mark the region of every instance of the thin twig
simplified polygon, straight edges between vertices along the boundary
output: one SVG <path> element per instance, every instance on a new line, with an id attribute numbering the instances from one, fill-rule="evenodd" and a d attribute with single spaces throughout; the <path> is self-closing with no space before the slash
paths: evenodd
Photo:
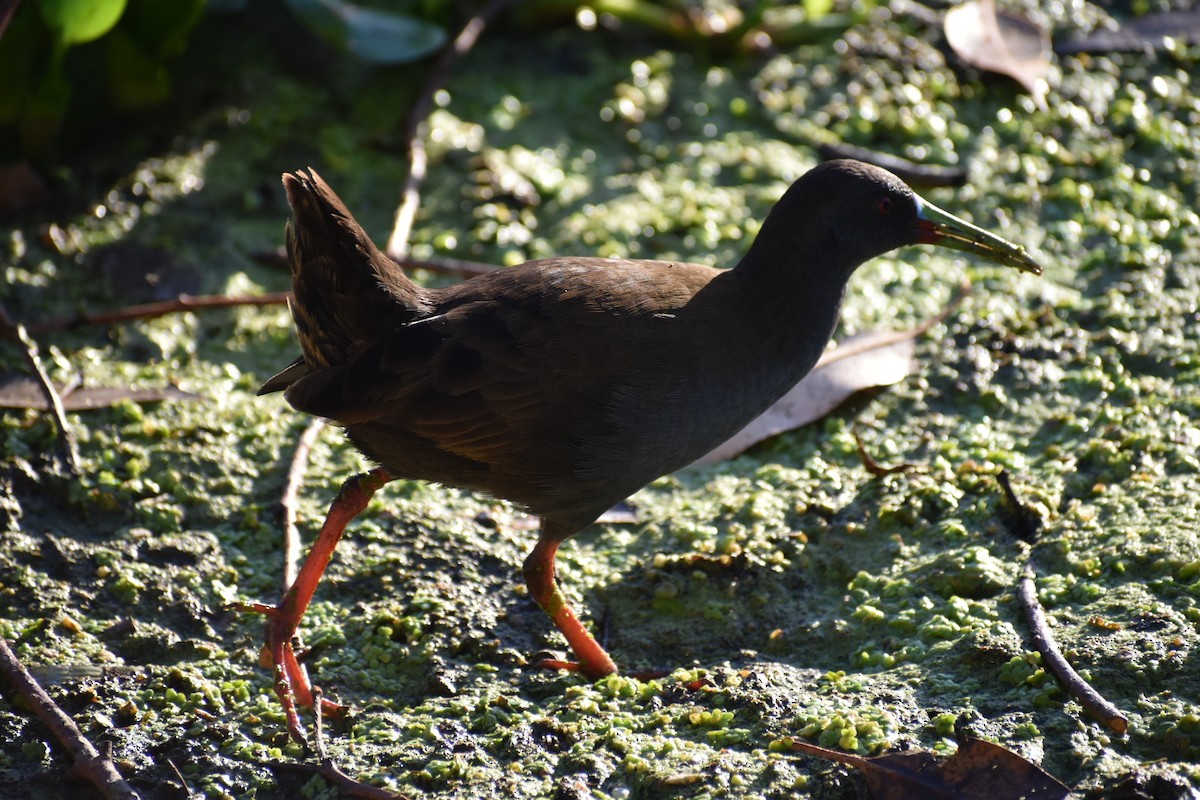
<path id="1" fill-rule="evenodd" d="M 1103 697 L 1074 670 L 1061 652 L 1050 631 L 1044 611 L 1037 594 L 1033 561 L 1031 556 L 1027 561 L 1017 587 L 1017 600 L 1030 631 L 1035 649 L 1041 654 L 1044 662 L 1069 694 L 1077 699 L 1086 710 L 1115 732 L 1122 734 L 1128 729 L 1128 720 L 1119 709 Z M 1040 520 L 1033 510 L 1020 501 L 1012 487 L 1007 472 L 1002 470 L 997 477 L 1007 504 L 1007 526 L 1013 534 L 1029 543 L 1036 541 Z"/>
<path id="2" fill-rule="evenodd" d="M 427 259 L 419 259 L 406 256 L 394 259 L 400 266 L 410 269 L 421 269 L 441 274 L 468 277 L 494 272 L 499 268 L 495 265 L 481 262 L 443 257 Z"/>
<path id="3" fill-rule="evenodd" d="M 817 150 L 821 157 L 827 160 L 848 158 L 876 165 L 890 171 L 910 185 L 930 187 L 945 186 L 956 187 L 966 185 L 969 170 L 960 166 L 941 166 L 919 163 L 887 153 L 871 150 L 841 142 L 829 142 L 818 145 Z"/>
<path id="4" fill-rule="evenodd" d="M 323 718 L 324 714 L 319 713 L 314 714 L 314 732 L 313 749 L 318 759 L 322 762 L 332 762 L 328 756 L 324 741 Z M 318 686 L 312 686 L 312 697 L 313 707 L 317 709 L 321 708 L 321 703 L 323 696 L 323 690 Z"/>
<path id="5" fill-rule="evenodd" d="M 245 306 L 285 305 L 291 293 L 285 291 L 255 295 L 181 295 L 169 300 L 131 306 L 111 311 L 80 315 L 73 318 L 41 321 L 28 326 L 31 331 L 40 332 L 59 330 L 86 324 L 109 324 L 139 319 L 157 318 L 172 313 L 202 309 L 225 308 Z"/>
<path id="6" fill-rule="evenodd" d="M 371 800 L 408 800 L 407 796 L 361 782 L 341 770 L 327 753 L 323 736 L 323 714 L 317 713 L 314 717 L 314 733 L 313 750 L 320 763 L 316 765 L 274 763 L 267 765 L 275 769 L 317 774 L 330 783 L 344 796 L 364 798 Z M 320 688 L 313 686 L 313 706 L 320 707 L 322 696 Z"/>
<path id="7" fill-rule="evenodd" d="M 1052 673 L 1056 676 L 1068 693 L 1077 699 L 1087 711 L 1116 733 L 1124 734 L 1128 727 L 1127 718 L 1117 707 L 1102 696 L 1073 669 L 1061 652 L 1053 638 L 1048 626 L 1045 614 L 1037 595 L 1032 566 L 1027 564 L 1025 571 L 1018 583 L 1017 596 L 1022 613 L 1029 626 L 1035 647 Z"/>
<path id="8" fill-rule="evenodd" d="M 1034 510 L 1020 501 L 1012 487 L 1007 470 L 1002 469 L 996 477 L 1003 493 L 1005 504 L 1001 511 L 1001 519 L 1010 533 L 1028 544 L 1032 544 L 1037 541 L 1041 525 L 1041 518 Z"/>
<path id="9" fill-rule="evenodd" d="M 70 716 L 61 710 L 20 662 L 6 641 L 0 637 L 0 672 L 18 695 L 26 700 L 36 715 L 73 758 L 72 775 L 92 783 L 107 800 L 136 800 L 139 796 L 123 779 L 108 754 L 103 754 L 84 736 Z"/>
<path id="10" fill-rule="evenodd" d="M 300 537 L 297 524 L 297 497 L 303 481 L 309 455 L 325 425 L 324 419 L 319 417 L 312 420 L 298 441 L 289 469 L 284 493 L 281 499 L 281 504 L 284 514 L 284 569 L 282 583 L 282 590 L 285 594 L 295 580 L 297 572 L 297 564 L 300 558 Z"/>
<path id="11" fill-rule="evenodd" d="M 0 39 L 2 39 L 15 13 L 21 4 L 21 0 L 9 0 L 0 10 Z"/>
<path id="12" fill-rule="evenodd" d="M 411 231 L 420 202 L 420 189 L 426 176 L 427 158 L 424 139 L 436 92 L 443 86 L 452 66 L 472 49 L 488 23 L 509 4 L 512 0 L 491 0 L 474 16 L 468 20 L 456 38 L 444 49 L 432 68 L 425 84 L 411 109 L 405 131 L 405 137 L 409 170 L 401 190 L 401 201 L 396 213 L 393 229 L 385 251 L 395 259 L 400 260 L 407 256 Z"/>
<path id="13" fill-rule="evenodd" d="M 318 775 L 331 784 L 343 795 L 348 797 L 363 798 L 367 800 L 411 800 L 407 795 L 367 784 L 357 780 L 343 771 L 329 759 L 319 764 L 311 764 L 280 762 L 268 762 L 263 765 L 276 771 L 296 773 L 307 775 Z"/>
<path id="14" fill-rule="evenodd" d="M 173 772 L 176 779 L 188 798 L 193 797 L 193 793 L 189 785 L 178 767 L 172 759 L 167 757 L 166 762 Z"/>
<path id="15" fill-rule="evenodd" d="M 458 277 L 471 277 L 492 272 L 498 269 L 496 265 L 483 262 L 445 257 L 434 257 L 427 259 L 414 258 L 410 254 L 399 258 L 391 256 L 398 265 L 407 269 L 418 269 L 440 274 Z M 251 255 L 254 260 L 262 264 L 281 269 L 289 268 L 287 254 L 283 247 L 274 250 L 257 252 Z"/>
<path id="16" fill-rule="evenodd" d="M 852 431 L 859 456 L 864 467 L 872 476 L 879 477 L 903 471 L 909 471 L 915 468 L 913 464 L 905 462 L 892 466 L 886 467 L 878 463 L 868 452 L 855 426 Z"/>
<path id="17" fill-rule="evenodd" d="M 21 346 L 25 359 L 36 377 L 59 432 L 62 454 L 71 475 L 77 479 L 81 477 L 78 449 L 73 429 L 69 425 L 60 395 L 54 387 L 42 364 L 36 343 L 29 335 L 24 325 L 13 320 L 4 307 L 0 304 L 0 334 L 14 340 Z"/>
<path id="18" fill-rule="evenodd" d="M 388 241 L 385 252 L 398 262 L 407 255 L 410 236 L 417 209 L 420 203 L 420 187 L 424 180 L 426 173 L 427 157 L 424 142 L 424 122 L 419 127 L 419 132 L 409 140 L 408 153 L 408 172 L 401 188 L 401 201 L 396 212 L 393 229 Z"/>

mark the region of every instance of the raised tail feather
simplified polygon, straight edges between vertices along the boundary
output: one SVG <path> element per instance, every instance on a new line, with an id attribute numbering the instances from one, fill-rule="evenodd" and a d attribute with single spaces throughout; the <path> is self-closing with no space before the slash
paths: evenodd
<path id="1" fill-rule="evenodd" d="M 292 277 L 293 299 L 290 305 L 308 371 L 345 363 L 362 348 L 378 340 L 399 325 L 421 316 L 429 310 L 422 291 L 406 276 L 401 268 L 374 245 L 334 192 L 313 169 L 283 175 L 283 182 L 294 217 L 287 229 L 287 248 Z"/>

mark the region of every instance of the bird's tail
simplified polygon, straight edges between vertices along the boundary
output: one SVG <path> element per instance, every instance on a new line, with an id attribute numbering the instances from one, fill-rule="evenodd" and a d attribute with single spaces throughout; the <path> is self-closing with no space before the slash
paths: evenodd
<path id="1" fill-rule="evenodd" d="M 312 168 L 283 175 L 283 182 L 294 219 L 287 227 L 287 250 L 292 276 L 293 299 L 290 305 L 307 366 L 311 370 L 344 363 L 364 346 L 378 340 L 404 321 L 406 309 L 415 316 L 423 310 L 420 290 L 394 261 L 381 252 L 331 189 Z"/>

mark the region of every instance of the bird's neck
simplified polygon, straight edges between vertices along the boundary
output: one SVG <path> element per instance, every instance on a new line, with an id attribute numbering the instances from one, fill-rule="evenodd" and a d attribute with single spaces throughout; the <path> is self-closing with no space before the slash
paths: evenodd
<path id="1" fill-rule="evenodd" d="M 819 356 L 835 329 L 849 278 L 857 264 L 843 263 L 836 242 L 813 236 L 811 230 L 801 237 L 800 231 L 772 230 L 765 224 L 754 244 L 734 269 L 755 299 L 755 304 L 778 335 L 814 358 Z M 768 223 L 780 221 L 768 218 Z"/>

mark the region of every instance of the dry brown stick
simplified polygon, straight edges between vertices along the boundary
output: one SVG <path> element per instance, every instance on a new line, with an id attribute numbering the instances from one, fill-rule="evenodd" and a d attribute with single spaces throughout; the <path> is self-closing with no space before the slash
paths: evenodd
<path id="1" fill-rule="evenodd" d="M 300 553 L 300 539 L 297 523 L 297 497 L 302 483 L 309 455 L 325 425 L 324 419 L 319 417 L 312 420 L 298 441 L 290 465 L 284 493 L 281 499 L 281 505 L 283 509 L 285 530 L 284 539 L 284 572 L 282 582 L 282 590 L 285 594 L 295 581 Z"/>
<path id="2" fill-rule="evenodd" d="M 227 295 L 184 295 L 168 300 L 125 307 L 113 311 L 84 314 L 69 319 L 47 320 L 28 325 L 31 331 L 40 332 L 64 329 L 86 324 L 108 324 L 133 320 L 154 318 L 177 312 L 194 310 L 246 306 L 261 306 L 286 304 L 291 293 L 286 291 L 254 295 L 231 296 Z"/>
<path id="3" fill-rule="evenodd" d="M 410 139 L 408 150 L 408 171 L 401 189 L 401 201 L 397 209 L 392 232 L 389 237 L 385 252 L 398 262 L 407 255 L 410 235 L 420 201 L 420 187 L 424 180 L 426 172 L 427 157 L 423 141 L 424 135 L 423 131 Z"/>
<path id="4" fill-rule="evenodd" d="M 407 269 L 420 269 L 439 274 L 462 277 L 470 277 L 495 271 L 499 268 L 495 264 L 445 257 L 434 257 L 427 259 L 414 258 L 410 254 L 399 258 L 392 257 L 394 262 Z M 282 269 L 289 268 L 287 255 L 283 247 L 274 250 L 258 252 L 251 255 L 254 260 L 265 265 Z"/>
<path id="5" fill-rule="evenodd" d="M 442 257 L 427 259 L 418 259 L 405 256 L 396 260 L 400 266 L 410 269 L 421 269 L 442 274 L 470 277 L 495 271 L 499 268 L 492 264 L 467 260 Z"/>
<path id="6" fill-rule="evenodd" d="M 1113 731 L 1123 735 L 1128 727 L 1128 720 L 1119 709 L 1103 697 L 1072 668 L 1055 642 L 1037 594 L 1033 561 L 1031 555 L 1027 560 L 1017 587 L 1017 600 L 1030 631 L 1035 648 L 1041 655 L 1046 666 L 1056 677 L 1067 692 L 1081 703 L 1085 709 Z M 1032 510 L 1020 501 L 1012 487 L 1006 471 L 1002 470 L 997 477 L 1008 505 L 1009 529 L 1018 537 L 1030 543 L 1036 541 L 1040 520 Z"/>
<path id="7" fill-rule="evenodd" d="M 997 481 L 1001 488 L 1006 504 L 1001 510 L 1001 518 L 1010 533 L 1026 543 L 1033 544 L 1037 541 L 1041 526 L 1041 519 L 1035 511 L 1020 501 L 1011 484 L 1007 471 L 1002 469 L 997 476 Z"/>
<path id="8" fill-rule="evenodd" d="M 193 793 L 189 785 L 176 764 L 171 758 L 165 758 L 166 762 L 171 769 L 180 786 L 183 790 L 187 798 L 193 797 Z"/>
<path id="9" fill-rule="evenodd" d="M 367 800 L 409 800 L 409 796 L 360 782 L 340 769 L 337 765 L 327 758 L 319 764 L 309 764 L 285 762 L 268 762 L 264 765 L 276 771 L 298 773 L 308 775 L 317 774 L 330 783 L 343 795 L 348 797 L 363 798 Z"/>
<path id="10" fill-rule="evenodd" d="M 903 471 L 909 471 L 915 468 L 913 464 L 905 462 L 892 466 L 886 467 L 878 463 L 867 450 L 858 432 L 857 425 L 852 428 L 852 432 L 861 461 L 865 469 L 874 477 L 881 477 Z"/>
<path id="11" fill-rule="evenodd" d="M 407 796 L 361 782 L 341 770 L 326 751 L 323 735 L 323 714 L 316 714 L 314 720 L 314 730 L 313 751 L 320 763 L 316 765 L 277 763 L 269 765 L 276 769 L 314 773 L 319 775 L 334 786 L 344 796 L 364 798 L 368 800 L 409 800 Z M 313 686 L 313 706 L 319 709 L 322 699 L 321 688 Z"/>
<path id="12" fill-rule="evenodd" d="M 108 755 L 102 754 L 82 733 L 71 718 L 59 708 L 21 663 L 4 639 L 0 637 L 0 672 L 18 695 L 27 701 L 36 715 L 73 758 L 71 774 L 92 783 L 107 800 L 136 800 L 139 796 L 125 781 Z"/>
<path id="13" fill-rule="evenodd" d="M 467 21 L 458 35 L 443 51 L 433 66 L 428 77 L 409 114 L 405 137 L 409 169 L 401 191 L 401 202 L 396 212 L 394 225 L 385 250 L 393 259 L 401 260 L 407 255 L 411 231 L 420 202 L 420 188 L 426 176 L 427 156 L 424 141 L 428 117 L 432 110 L 435 94 L 443 85 L 453 64 L 467 54 L 475 45 L 487 24 L 507 6 L 511 0 L 491 0 L 483 8 Z"/>
<path id="14" fill-rule="evenodd" d="M 1044 611 L 1037 596 L 1032 565 L 1027 563 L 1024 573 L 1018 582 L 1017 597 L 1023 615 L 1029 625 L 1035 648 L 1042 656 L 1047 666 L 1067 691 L 1081 703 L 1085 709 L 1109 728 L 1119 734 L 1125 733 L 1128 727 L 1127 718 L 1117 707 L 1103 697 L 1072 668 L 1056 644 L 1049 629 Z"/>
<path id="15" fill-rule="evenodd" d="M 914 187 L 963 186 L 967 182 L 968 170 L 960 166 L 941 166 L 919 163 L 890 154 L 859 147 L 843 142 L 829 142 L 818 145 L 817 149 L 822 158 L 827 160 L 847 158 L 866 162 L 886 169 Z"/>
<path id="16" fill-rule="evenodd" d="M 21 4 L 21 0 L 8 0 L 0 10 L 0 39 L 2 39 L 15 13 Z"/>
<path id="17" fill-rule="evenodd" d="M 63 458 L 71 475 L 77 479 L 81 476 L 78 451 L 73 429 L 69 425 L 60 395 L 54 387 L 41 362 L 36 342 L 30 337 L 24 325 L 13 320 L 4 307 L 0 304 L 0 333 L 15 340 L 21 347 L 25 358 L 37 380 L 59 432 Z"/>

